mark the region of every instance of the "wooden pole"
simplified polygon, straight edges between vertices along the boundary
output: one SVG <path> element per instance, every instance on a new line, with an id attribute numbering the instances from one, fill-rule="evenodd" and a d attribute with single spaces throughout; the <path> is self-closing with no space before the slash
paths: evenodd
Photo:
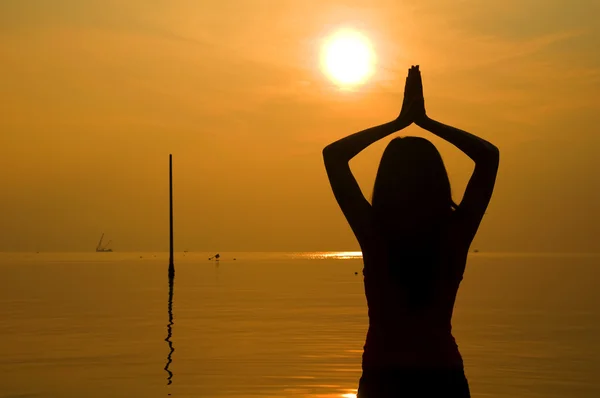
<path id="1" fill-rule="evenodd" d="M 174 269 L 173 234 L 173 198 L 172 175 L 172 156 L 170 153 L 169 158 L 169 206 L 170 228 L 170 246 L 169 269 L 169 275 L 170 277 L 174 276 Z"/>

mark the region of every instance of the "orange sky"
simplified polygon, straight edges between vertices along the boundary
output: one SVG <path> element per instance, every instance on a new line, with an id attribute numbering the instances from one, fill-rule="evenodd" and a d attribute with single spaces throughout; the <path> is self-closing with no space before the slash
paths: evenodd
<path id="1" fill-rule="evenodd" d="M 407 67 L 421 64 L 429 116 L 482 136 L 501 148 L 501 164 L 496 191 L 473 247 L 496 251 L 597 251 L 600 228 L 600 141 L 598 130 L 600 119 L 600 29 L 595 22 L 600 10 L 598 1 L 509 0 L 501 2 L 422 0 L 418 1 L 226 0 L 207 2 L 188 0 L 80 0 L 44 1 L 11 0 L 0 2 L 0 141 L 1 145 L 0 250 L 91 251 L 104 231 L 116 250 L 166 250 L 168 242 L 168 153 L 174 153 L 176 250 L 352 250 L 358 247 L 329 189 L 321 158 L 322 147 L 343 136 L 397 116 Z M 324 37 L 342 25 L 359 29 L 372 40 L 379 61 L 372 81 L 353 91 L 340 91 L 319 71 L 319 49 Z M 351 164 L 368 198 L 386 139 L 363 153 Z M 439 144 L 454 185 L 455 199 L 459 199 L 473 165 L 453 147 Z M 402 134 L 423 134 L 413 126 Z"/>

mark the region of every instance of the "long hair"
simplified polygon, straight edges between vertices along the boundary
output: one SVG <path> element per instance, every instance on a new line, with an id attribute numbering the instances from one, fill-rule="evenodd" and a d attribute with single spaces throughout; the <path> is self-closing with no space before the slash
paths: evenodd
<path id="1" fill-rule="evenodd" d="M 431 286 L 440 262 L 440 254 L 443 234 L 448 224 L 450 217 L 456 206 L 452 200 L 450 181 L 440 153 L 430 141 L 416 137 L 393 138 L 385 150 L 380 163 L 373 190 L 372 205 L 376 226 L 387 250 L 390 272 L 394 281 L 407 289 L 411 307 L 416 308 L 426 304 L 431 297 Z"/>

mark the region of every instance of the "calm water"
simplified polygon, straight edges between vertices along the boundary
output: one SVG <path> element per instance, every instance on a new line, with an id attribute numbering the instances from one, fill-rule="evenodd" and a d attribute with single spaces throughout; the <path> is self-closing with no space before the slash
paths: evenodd
<path id="1" fill-rule="evenodd" d="M 0 309 L 0 397 L 189 397 L 354 397 L 360 372 L 360 360 L 367 323 L 360 257 L 327 253 L 223 253 L 219 264 L 207 260 L 209 253 L 177 253 L 173 306 L 171 375 L 164 369 L 170 352 L 167 338 L 168 304 L 167 257 L 164 253 L 70 253 L 42 254 L 4 253 L 0 255 Z M 453 329 L 462 353 L 474 397 L 551 397 L 600 398 L 600 256 L 586 255 L 567 256 L 488 254 L 472 254 L 457 303 Z"/>

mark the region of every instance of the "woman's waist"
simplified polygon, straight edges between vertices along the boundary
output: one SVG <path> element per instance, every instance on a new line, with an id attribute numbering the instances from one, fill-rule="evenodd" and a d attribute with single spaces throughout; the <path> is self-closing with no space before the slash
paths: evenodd
<path id="1" fill-rule="evenodd" d="M 458 352 L 458 347 L 452 334 L 450 328 L 424 328 L 380 327 L 370 324 L 365 344 L 365 351 L 370 350 L 376 352 L 389 352 L 395 354 L 403 354 L 407 355 L 413 353 L 416 355 L 456 355 Z"/>
<path id="2" fill-rule="evenodd" d="M 371 324 L 368 329 L 366 343 L 374 346 L 393 347 L 412 347 L 416 349 L 431 348 L 442 349 L 446 347 L 455 347 L 456 343 L 450 327 L 438 327 L 440 328 L 428 327 L 417 328 L 411 327 L 395 327 L 387 325 L 377 325 Z"/>
<path id="3" fill-rule="evenodd" d="M 375 333 L 370 329 L 364 346 L 363 365 L 376 366 L 423 366 L 458 367 L 462 366 L 462 358 L 455 340 L 451 333 L 444 334 L 440 333 L 417 335 L 413 333 L 401 333 L 397 334 L 383 333 Z"/>
<path id="4" fill-rule="evenodd" d="M 368 313 L 369 317 L 369 331 L 374 334 L 379 335 L 387 334 L 396 335 L 403 335 L 409 337 L 427 336 L 427 338 L 452 338 L 452 310 L 441 310 L 438 308 L 433 308 L 420 311 L 413 311 L 406 309 L 396 309 L 392 310 L 369 307 Z"/>

